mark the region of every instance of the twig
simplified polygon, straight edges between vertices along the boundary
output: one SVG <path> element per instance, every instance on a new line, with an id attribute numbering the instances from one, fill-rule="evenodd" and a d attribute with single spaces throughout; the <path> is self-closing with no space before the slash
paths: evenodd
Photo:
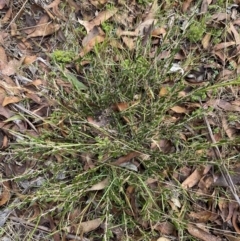
<path id="1" fill-rule="evenodd" d="M 23 4 L 22 6 L 18 12 L 14 17 L 6 28 L 5 30 L 7 30 L 11 25 L 19 16 L 22 12 L 23 8 L 24 8 L 28 1 L 29 0 L 26 0 Z"/>
<path id="2" fill-rule="evenodd" d="M 214 147 L 213 145 L 213 150 L 216 156 L 221 162 L 220 171 L 223 177 L 225 182 L 226 182 L 237 202 L 240 206 L 240 201 L 239 196 L 238 196 L 233 182 L 232 181 L 231 176 L 230 176 L 228 171 L 226 167 L 223 159 L 222 158 L 221 153 L 217 145 L 215 145 Z M 215 144 L 217 143 L 213 134 L 211 127 L 207 118 L 205 114 L 203 114 L 203 118 L 208 130 L 210 137 L 212 143 Z M 199 98 L 200 105 L 203 106 L 201 101 Z"/>

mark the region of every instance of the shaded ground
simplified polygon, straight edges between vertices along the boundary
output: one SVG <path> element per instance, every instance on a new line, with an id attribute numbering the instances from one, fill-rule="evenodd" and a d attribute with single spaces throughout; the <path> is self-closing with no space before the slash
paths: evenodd
<path id="1" fill-rule="evenodd" d="M 22 1 L 0 0 L 1 18 L 0 45 L 0 123 L 1 167 L 0 232 L 1 240 L 125 240 L 239 240 L 240 231 L 238 186 L 240 182 L 239 147 L 239 121 L 240 103 L 239 94 L 240 6 L 238 1 L 227 2 L 218 0 L 187 1 L 108 1 L 102 0 L 76 1 Z"/>

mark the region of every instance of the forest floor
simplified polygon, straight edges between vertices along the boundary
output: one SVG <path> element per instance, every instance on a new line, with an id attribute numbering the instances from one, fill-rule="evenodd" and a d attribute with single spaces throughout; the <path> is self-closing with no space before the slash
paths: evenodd
<path id="1" fill-rule="evenodd" d="M 0 202 L 0 239 L 4 241 L 16 240 L 91 241 L 103 240 L 130 241 L 168 241 L 172 240 L 235 241 L 240 240 L 240 210 L 239 206 L 240 162 L 239 130 L 240 126 L 240 5 L 239 1 L 210 0 L 160 1 L 135 0 L 127 1 L 87 0 L 77 1 L 71 0 L 59 1 L 0 0 L 1 25 L 0 34 L 0 159 L 1 163 Z"/>

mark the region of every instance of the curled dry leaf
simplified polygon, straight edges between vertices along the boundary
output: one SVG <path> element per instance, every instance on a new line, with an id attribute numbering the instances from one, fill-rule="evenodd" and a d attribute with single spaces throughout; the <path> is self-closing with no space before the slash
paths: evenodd
<path id="1" fill-rule="evenodd" d="M 219 238 L 206 232 L 192 224 L 188 224 L 187 227 L 188 232 L 193 236 L 201 240 L 206 241 L 219 241 L 223 240 Z"/>
<path id="2" fill-rule="evenodd" d="M 107 178 L 102 181 L 92 186 L 92 187 L 87 189 L 86 191 L 97 191 L 102 190 L 106 187 L 107 187 L 109 183 L 109 179 Z"/>
<path id="3" fill-rule="evenodd" d="M 197 168 L 196 168 L 194 172 L 182 183 L 182 187 L 185 189 L 186 189 L 190 188 L 194 186 L 199 182 L 202 177 L 204 169 L 203 167 L 199 167 Z"/>

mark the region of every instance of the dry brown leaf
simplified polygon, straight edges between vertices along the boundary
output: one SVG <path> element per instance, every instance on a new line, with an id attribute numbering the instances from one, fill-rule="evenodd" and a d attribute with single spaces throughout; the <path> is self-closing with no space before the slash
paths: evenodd
<path id="1" fill-rule="evenodd" d="M 46 218 L 48 221 L 50 225 L 51 230 L 53 234 L 52 237 L 53 235 L 53 240 L 56 241 L 61 241 L 60 235 L 58 231 L 56 230 L 56 226 L 54 221 L 51 215 L 49 213 Z"/>
<path id="2" fill-rule="evenodd" d="M 154 0 L 149 11 L 148 12 L 147 16 L 144 18 L 144 21 L 151 19 L 151 20 L 154 19 L 156 14 L 158 10 L 158 1 L 156 0 Z"/>
<path id="3" fill-rule="evenodd" d="M 171 51 L 167 50 L 163 50 L 157 57 L 157 60 L 165 59 L 169 57 L 171 55 Z"/>
<path id="4" fill-rule="evenodd" d="M 232 182 L 233 184 L 238 185 L 240 184 L 240 169 L 236 167 L 235 166 L 234 172 L 230 174 L 229 173 Z M 220 175 L 215 177 L 214 186 L 218 186 L 227 187 L 228 185 L 228 184 L 225 179 L 223 175 Z"/>
<path id="5" fill-rule="evenodd" d="M 78 19 L 78 22 L 85 27 L 85 28 L 88 34 L 95 26 L 98 26 L 113 16 L 118 10 L 117 8 L 112 8 L 114 9 L 104 11 L 99 13 L 93 20 L 89 22 L 90 21 L 85 21 Z"/>
<path id="6" fill-rule="evenodd" d="M 204 169 L 203 167 L 200 167 L 196 168 L 194 172 L 182 183 L 182 188 L 186 189 L 190 188 L 194 186 L 199 182 L 202 177 Z"/>
<path id="7" fill-rule="evenodd" d="M 240 37 L 238 32 L 235 28 L 234 26 L 230 21 L 230 29 L 234 36 L 235 42 L 238 46 L 240 43 Z"/>
<path id="8" fill-rule="evenodd" d="M 137 152 L 133 152 L 135 151 L 131 152 L 128 154 L 124 156 L 119 158 L 119 159 L 112 163 L 113 165 L 117 165 L 118 166 L 123 163 L 127 162 L 136 157 L 139 157 L 141 153 Z"/>
<path id="9" fill-rule="evenodd" d="M 157 37 L 161 35 L 164 37 L 166 35 L 166 31 L 165 28 L 161 27 L 159 28 L 157 28 L 152 31 L 151 34 L 153 37 Z"/>
<path id="10" fill-rule="evenodd" d="M 7 6 L 7 1 L 5 0 L 0 0 L 0 10 L 4 8 L 5 6 L 6 4 Z"/>
<path id="11" fill-rule="evenodd" d="M 161 237 L 156 240 L 158 241 L 171 241 L 171 240 L 165 237 Z"/>
<path id="12" fill-rule="evenodd" d="M 117 36 L 119 36 L 120 37 L 125 35 L 126 36 L 137 36 L 140 34 L 138 32 L 134 31 L 125 31 L 120 28 L 119 27 L 116 31 Z"/>
<path id="13" fill-rule="evenodd" d="M 62 1 L 58 0 L 54 0 L 51 4 L 48 5 L 44 8 L 48 8 L 46 9 L 57 7 L 60 3 Z"/>
<path id="14" fill-rule="evenodd" d="M 113 105 L 112 109 L 113 107 L 113 110 L 121 111 L 120 112 L 125 110 L 129 108 L 129 104 L 125 102 L 121 102 L 119 103 L 115 103 L 117 104 Z"/>
<path id="15" fill-rule="evenodd" d="M 65 21 L 67 20 L 62 14 L 59 9 L 59 5 L 61 2 L 61 0 L 54 0 L 53 2 L 45 7 L 45 9 L 52 18 L 53 19 L 55 18 L 51 16 L 50 12 L 49 12 L 46 10 L 52 8 L 52 12 L 58 17 L 64 20 Z"/>
<path id="16" fill-rule="evenodd" d="M 239 235 L 240 233 L 240 229 L 238 225 L 238 221 L 239 211 L 238 213 L 235 209 L 235 211 L 232 218 L 232 223 L 235 230 Z"/>
<path id="17" fill-rule="evenodd" d="M 79 54 L 80 57 L 82 57 L 93 49 L 95 45 L 104 41 L 105 40 L 105 36 L 100 35 L 96 35 L 98 36 L 94 36 L 91 40 L 88 41 L 82 50 Z"/>
<path id="18" fill-rule="evenodd" d="M 84 222 L 83 222 L 78 225 L 76 225 L 77 231 L 78 229 L 80 233 L 83 234 L 87 233 L 94 230 L 98 228 L 102 222 L 101 218 L 96 218 L 98 219 L 91 220 Z"/>
<path id="19" fill-rule="evenodd" d="M 30 34 L 27 36 L 27 40 L 28 38 L 39 37 L 44 37 L 50 35 L 54 33 L 60 29 L 60 25 L 49 22 L 49 16 L 45 14 L 40 19 L 37 25 L 32 28 L 35 28 L 35 31 L 34 31 Z"/>
<path id="20" fill-rule="evenodd" d="M 220 50 L 218 51 L 213 51 L 213 54 L 217 56 L 221 61 L 223 64 L 225 62 L 227 55 L 226 57 L 225 51 Z"/>
<path id="21" fill-rule="evenodd" d="M 166 153 L 168 153 L 173 152 L 174 148 L 174 147 L 171 141 L 166 139 L 162 139 L 158 141 L 153 141 L 151 144 L 151 149 L 154 150 L 158 148 L 161 152 Z"/>
<path id="22" fill-rule="evenodd" d="M 166 87 L 162 87 L 159 92 L 159 96 L 162 97 L 166 96 L 169 92 L 167 88 Z"/>
<path id="23" fill-rule="evenodd" d="M 77 12 L 81 9 L 83 9 L 73 0 L 67 0 L 68 4 L 73 8 L 75 8 L 75 12 Z"/>
<path id="24" fill-rule="evenodd" d="M 20 61 L 19 61 L 15 59 L 14 59 L 12 60 L 11 60 L 6 64 L 2 70 L 2 74 L 9 76 L 14 75 L 17 71 L 18 69 L 21 65 Z"/>
<path id="25" fill-rule="evenodd" d="M 20 97 L 14 96 L 6 96 L 3 101 L 2 104 L 2 106 L 5 106 L 12 103 L 17 103 L 21 101 L 22 99 Z"/>
<path id="26" fill-rule="evenodd" d="M 97 36 L 103 36 L 105 35 L 101 28 L 100 27 L 96 27 L 96 26 L 83 38 L 82 42 L 82 46 L 84 47 L 87 46 L 89 42 Z"/>
<path id="27" fill-rule="evenodd" d="M 36 87 L 43 84 L 44 83 L 41 79 L 37 79 L 28 84 L 30 85 L 34 85 Z M 28 85 L 27 84 L 27 86 L 28 86 Z"/>
<path id="28" fill-rule="evenodd" d="M 2 148 L 4 149 L 8 147 L 9 140 L 7 136 L 5 135 L 4 135 L 2 143 Z"/>
<path id="29" fill-rule="evenodd" d="M 201 240 L 206 241 L 219 241 L 222 240 L 217 237 L 206 232 L 192 224 L 188 224 L 187 227 L 188 232 L 193 236 Z"/>
<path id="30" fill-rule="evenodd" d="M 124 49 L 124 47 L 120 42 L 115 39 L 110 39 L 109 42 L 110 45 L 115 48 Z"/>
<path id="31" fill-rule="evenodd" d="M 183 107 L 179 106 L 175 106 L 170 109 L 176 113 L 187 113 L 187 109 Z"/>
<path id="32" fill-rule="evenodd" d="M 192 212 L 189 213 L 189 217 L 197 221 L 198 222 L 205 223 L 209 221 L 213 221 L 216 217 L 216 214 L 218 217 L 218 214 L 212 212 L 208 210 L 203 210 L 205 211 L 196 212 L 198 213 Z"/>
<path id="33" fill-rule="evenodd" d="M 107 178 L 102 181 L 94 185 L 90 188 L 86 189 L 86 191 L 97 191 L 102 190 L 106 187 L 107 187 L 109 183 L 109 179 Z"/>
<path id="34" fill-rule="evenodd" d="M 159 223 L 155 225 L 154 224 L 154 229 L 162 233 L 162 234 L 169 235 L 173 235 L 176 231 L 176 230 L 173 224 L 167 221 L 165 222 Z"/>
<path id="35" fill-rule="evenodd" d="M 2 187 L 3 185 L 3 190 L 0 196 L 0 206 L 4 205 L 5 204 L 9 201 L 11 196 L 10 191 L 10 187 L 9 182 L 5 181 L 4 183 L 3 181 Z"/>
<path id="36" fill-rule="evenodd" d="M 7 56 L 5 52 L 5 50 L 1 45 L 0 47 L 0 70 L 4 70 L 3 69 L 6 65 L 8 61 Z"/>
<path id="37" fill-rule="evenodd" d="M 227 222 L 233 218 L 234 214 L 235 213 L 236 213 L 239 206 L 238 204 L 233 201 L 229 201 L 231 202 L 228 202 L 228 216 L 227 216 L 225 221 Z"/>
<path id="38" fill-rule="evenodd" d="M 130 51 L 134 49 L 135 49 L 135 44 L 134 39 L 124 36 L 123 35 L 122 39 L 124 43 L 128 48 Z"/>
<path id="39" fill-rule="evenodd" d="M 100 6 L 105 4 L 105 2 L 106 4 L 108 0 L 90 0 L 91 4 L 97 8 Z"/>
<path id="40" fill-rule="evenodd" d="M 207 12 L 208 10 L 208 6 L 211 4 L 212 0 L 203 0 L 201 6 L 200 14 L 201 12 L 202 14 Z"/>
<path id="41" fill-rule="evenodd" d="M 24 65 L 29 65 L 36 61 L 37 57 L 38 56 L 34 55 L 32 56 L 25 56 L 22 62 L 23 62 Z"/>
<path id="42" fill-rule="evenodd" d="M 182 7 L 182 11 L 185 13 L 187 11 L 191 4 L 193 0 L 185 0 L 183 3 Z"/>
<path id="43" fill-rule="evenodd" d="M 226 233 L 222 234 L 227 238 L 228 241 L 239 241 L 240 239 L 240 235 L 236 236 L 231 235 Z"/>
<path id="44" fill-rule="evenodd" d="M 131 207 L 131 211 L 133 212 L 131 212 L 133 216 L 137 216 L 139 213 L 139 211 L 136 205 L 137 201 L 136 203 L 136 198 L 135 187 L 132 185 L 131 185 L 127 187 L 126 194 L 127 203 L 129 203 Z"/>
<path id="45" fill-rule="evenodd" d="M 207 49 L 209 46 L 210 45 L 211 33 L 208 33 L 203 37 L 202 41 L 202 45 L 204 49 Z"/>
<path id="46" fill-rule="evenodd" d="M 217 22 L 223 21 L 227 19 L 228 19 L 228 15 L 225 11 L 225 13 L 217 13 L 213 15 L 211 19 L 216 21 Z"/>
<path id="47" fill-rule="evenodd" d="M 227 121 L 226 117 L 223 116 L 222 119 L 222 126 L 225 132 L 231 141 L 232 140 L 234 139 L 236 134 L 236 130 L 233 128 L 229 127 L 229 125 Z"/>
<path id="48" fill-rule="evenodd" d="M 4 45 L 4 43 L 6 36 L 7 38 L 9 34 L 8 33 L 4 31 L 0 31 L 0 43 L 3 47 Z"/>
<path id="49" fill-rule="evenodd" d="M 32 92 L 28 92 L 24 95 L 26 95 L 26 97 L 30 99 L 39 104 L 43 103 L 42 102 L 41 98 L 36 94 Z"/>
<path id="50" fill-rule="evenodd" d="M 221 109 L 225 111 L 231 111 L 235 112 L 234 111 L 238 112 L 240 111 L 240 107 L 236 105 L 232 105 L 232 104 L 226 101 L 219 99 L 213 99 L 209 100 L 206 104 L 210 107 L 213 107 L 215 109 Z"/>
<path id="51" fill-rule="evenodd" d="M 13 115 L 13 112 L 8 109 L 7 107 L 2 107 L 4 106 L 0 105 L 0 115 L 1 115 L 8 119 L 9 118 Z"/>
<path id="52" fill-rule="evenodd" d="M 223 49 L 225 49 L 236 44 L 235 41 L 231 41 L 229 42 L 225 42 L 217 44 L 213 47 L 213 50 L 216 51 Z"/>
<path id="53" fill-rule="evenodd" d="M 8 22 L 9 22 L 10 18 L 11 20 L 12 12 L 12 7 L 10 7 L 6 12 L 4 16 L 1 20 L 1 23 L 4 24 Z"/>

